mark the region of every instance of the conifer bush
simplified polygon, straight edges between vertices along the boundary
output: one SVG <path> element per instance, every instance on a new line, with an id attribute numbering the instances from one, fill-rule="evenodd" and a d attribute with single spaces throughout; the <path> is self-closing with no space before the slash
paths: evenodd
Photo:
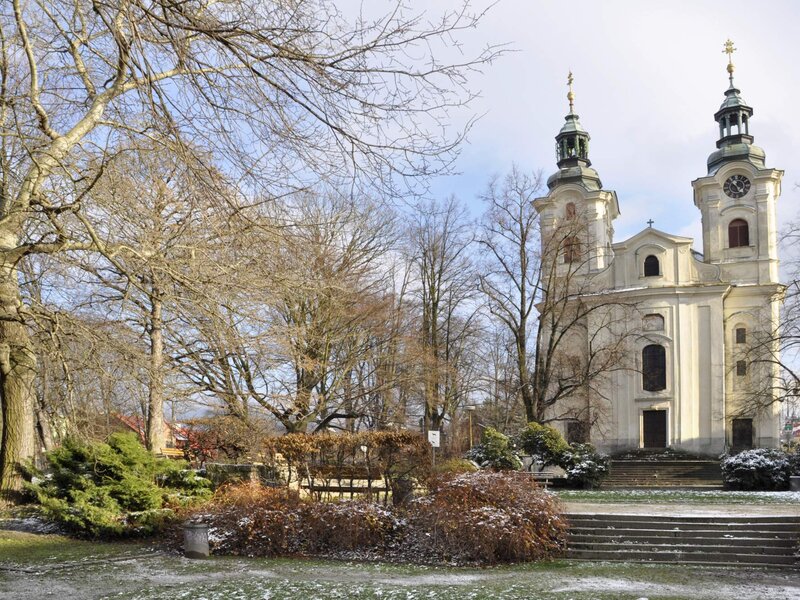
<path id="1" fill-rule="evenodd" d="M 565 471 L 565 482 L 568 487 L 588 488 L 589 489 L 598 487 L 609 472 L 610 461 L 608 456 L 597 452 L 592 444 L 573 444 L 562 456 L 559 464 Z"/>
<path id="2" fill-rule="evenodd" d="M 483 433 L 481 442 L 467 452 L 467 458 L 475 462 L 482 468 L 499 471 L 506 470 L 519 470 L 523 464 L 514 451 L 514 447 L 511 440 L 507 436 L 491 427 L 487 427 Z"/>
<path id="3" fill-rule="evenodd" d="M 544 466 L 561 464 L 565 453 L 569 451 L 570 447 L 559 431 L 552 427 L 534 422 L 530 422 L 517 437 L 517 445 L 527 454 L 532 456 Z"/>
<path id="4" fill-rule="evenodd" d="M 92 538 L 153 534 L 174 516 L 174 509 L 190 506 L 210 497 L 211 493 L 208 481 L 185 469 L 183 463 L 155 457 L 143 447 L 136 434 L 132 433 L 114 433 L 104 442 L 83 443 L 68 438 L 61 447 L 46 454 L 46 470 L 29 469 L 27 488 L 38 503 L 44 516 L 79 536 Z"/>
<path id="5" fill-rule="evenodd" d="M 779 450 L 763 448 L 757 448 L 728 456 L 723 456 L 721 460 L 721 468 L 725 487 L 736 490 L 762 490 L 767 491 L 788 489 L 791 465 L 787 454 Z"/>

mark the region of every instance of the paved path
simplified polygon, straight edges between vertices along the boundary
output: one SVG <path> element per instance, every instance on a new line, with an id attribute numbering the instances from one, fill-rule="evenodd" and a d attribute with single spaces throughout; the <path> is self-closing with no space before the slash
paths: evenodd
<path id="1" fill-rule="evenodd" d="M 633 515 L 672 516 L 727 516 L 732 517 L 745 516 L 800 516 L 800 504 L 762 504 L 758 505 L 726 504 L 703 505 L 693 504 L 607 503 L 572 502 L 563 502 L 565 512 L 579 514 L 610 514 Z"/>

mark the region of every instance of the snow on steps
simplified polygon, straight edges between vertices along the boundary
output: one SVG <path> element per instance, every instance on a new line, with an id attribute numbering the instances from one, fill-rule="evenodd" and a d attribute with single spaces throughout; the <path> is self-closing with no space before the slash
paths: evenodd
<path id="1" fill-rule="evenodd" d="M 567 557 L 582 560 L 622 561 L 635 562 L 678 562 L 687 564 L 724 565 L 732 564 L 776 568 L 799 568 L 798 551 L 800 540 L 800 517 L 669 517 L 659 516 L 567 514 L 570 525 Z"/>
<path id="2" fill-rule="evenodd" d="M 719 462 L 712 460 L 623 460 L 615 459 L 611 461 L 609 474 L 602 484 L 602 489 L 647 487 L 661 488 L 668 487 L 691 488 L 718 489 L 722 487 L 722 480 Z"/>

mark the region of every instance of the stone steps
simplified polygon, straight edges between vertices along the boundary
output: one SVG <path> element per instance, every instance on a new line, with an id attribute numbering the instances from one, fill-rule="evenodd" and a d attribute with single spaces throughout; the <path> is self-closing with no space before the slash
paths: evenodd
<path id="1" fill-rule="evenodd" d="M 710 460 L 611 460 L 609 474 L 602 484 L 605 489 L 639 487 L 696 488 L 717 489 L 722 487 L 722 480 L 719 462 Z"/>
<path id="2" fill-rule="evenodd" d="M 620 515 L 596 515 L 572 514 L 567 516 L 569 526 L 567 558 L 584 560 L 674 563 L 713 565 L 731 564 L 777 568 L 799 568 L 798 551 L 800 547 L 800 517 L 707 517 Z"/>

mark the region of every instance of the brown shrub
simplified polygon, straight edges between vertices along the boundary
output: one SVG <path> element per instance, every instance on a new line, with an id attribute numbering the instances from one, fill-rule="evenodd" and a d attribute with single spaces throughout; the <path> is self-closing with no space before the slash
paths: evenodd
<path id="1" fill-rule="evenodd" d="M 300 522 L 299 510 L 303 503 L 296 492 L 283 488 L 275 489 L 249 483 L 225 486 L 219 489 L 210 504 L 203 511 L 201 518 L 209 524 L 209 540 L 213 553 L 254 556 L 278 556 L 295 554 L 300 550 L 298 533 Z"/>
<path id="2" fill-rule="evenodd" d="M 297 492 L 281 488 L 275 489 L 253 484 L 236 484 L 222 487 L 198 517 L 209 524 L 209 537 L 214 553 L 253 556 L 277 556 L 303 553 L 316 554 L 326 553 L 333 554 L 358 551 L 381 552 L 397 529 L 397 521 L 390 511 L 380 504 L 365 502 L 314 502 L 301 500 Z"/>
<path id="3" fill-rule="evenodd" d="M 297 554 L 339 556 L 357 553 L 374 558 L 390 556 L 409 561 L 449 561 L 484 564 L 536 560 L 556 555 L 564 546 L 565 524 L 558 514 L 556 501 L 523 474 L 487 472 L 453 475 L 434 483 L 430 494 L 414 501 L 405 510 L 362 501 L 314 502 L 301 500 L 296 493 L 285 489 L 273 489 L 251 484 L 228 486 L 220 490 L 201 516 L 210 526 L 210 538 L 214 553 L 256 556 L 283 556 Z"/>
<path id="4" fill-rule="evenodd" d="M 361 501 L 328 502 L 307 503 L 301 510 L 303 548 L 313 554 L 329 552 L 334 553 L 362 551 L 383 551 L 399 528 L 398 521 L 390 510 L 379 504 Z"/>
<path id="5" fill-rule="evenodd" d="M 565 546 L 565 523 L 559 515 L 556 500 L 522 473 L 484 472 L 455 475 L 442 479 L 432 485 L 430 494 L 414 501 L 409 509 L 409 544 L 416 546 L 418 555 L 460 562 L 472 562 L 484 564 L 537 560 L 557 555 Z"/>

